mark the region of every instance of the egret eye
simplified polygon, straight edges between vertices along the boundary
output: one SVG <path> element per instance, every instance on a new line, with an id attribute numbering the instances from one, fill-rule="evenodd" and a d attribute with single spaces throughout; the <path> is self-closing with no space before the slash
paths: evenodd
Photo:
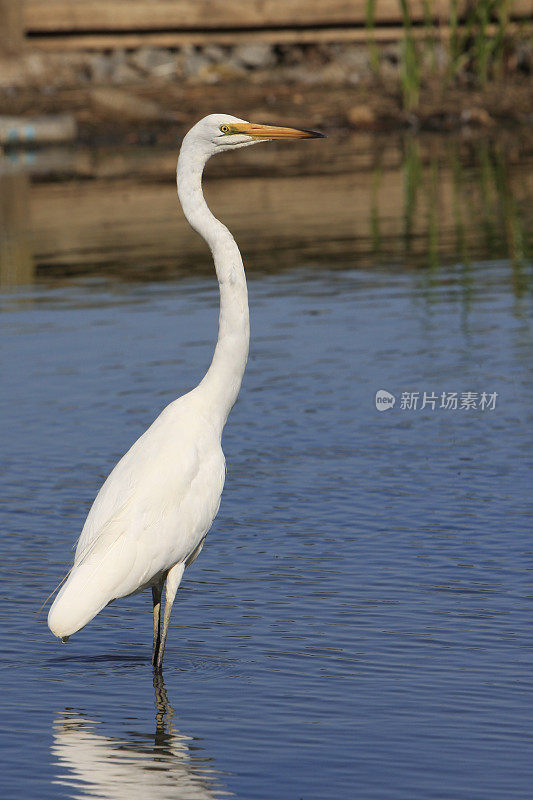
<path id="1" fill-rule="evenodd" d="M 220 127 L 220 131 L 224 134 L 226 134 L 230 133 L 230 126 L 226 124 L 222 124 Z"/>

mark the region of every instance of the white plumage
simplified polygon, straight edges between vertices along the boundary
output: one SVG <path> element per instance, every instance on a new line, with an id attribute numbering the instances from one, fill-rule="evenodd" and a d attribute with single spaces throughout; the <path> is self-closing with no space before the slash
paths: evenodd
<path id="1" fill-rule="evenodd" d="M 258 125 L 226 115 L 209 115 L 194 126 L 184 138 L 178 161 L 177 178 L 179 199 L 189 223 L 206 240 L 212 252 L 220 290 L 219 334 L 212 362 L 203 380 L 195 389 L 170 404 L 122 458 L 105 481 L 90 510 L 77 545 L 73 567 L 49 611 L 48 623 L 52 633 L 65 640 L 85 625 L 111 601 L 151 587 L 154 605 L 153 665 L 159 671 L 161 667 L 171 609 L 185 567 L 197 557 L 218 510 L 225 477 L 225 461 L 221 446 L 222 430 L 239 391 L 248 355 L 249 325 L 246 279 L 239 249 L 227 228 L 212 215 L 204 200 L 201 183 L 204 164 L 215 153 L 275 138 L 312 138 L 321 134 L 289 128 Z M 166 579 L 166 600 L 163 632 L 160 636 L 160 598 Z"/>

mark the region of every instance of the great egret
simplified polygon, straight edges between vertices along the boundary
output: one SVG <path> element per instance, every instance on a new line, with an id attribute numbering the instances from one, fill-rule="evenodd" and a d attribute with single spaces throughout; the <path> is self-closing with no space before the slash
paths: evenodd
<path id="1" fill-rule="evenodd" d="M 239 249 L 230 232 L 209 210 L 202 192 L 202 173 L 207 160 L 214 154 L 269 140 L 322 137 L 320 133 L 292 128 L 251 123 L 229 115 L 212 114 L 199 121 L 184 137 L 177 165 L 178 196 L 189 224 L 205 239 L 212 252 L 220 290 L 220 308 L 218 338 L 212 362 L 204 378 L 196 388 L 168 405 L 113 469 L 97 495 L 85 523 L 76 548 L 74 563 L 50 610 L 47 621 L 51 632 L 64 641 L 83 627 L 110 602 L 151 587 L 153 599 L 153 667 L 160 673 L 173 601 L 185 568 L 197 558 L 218 510 L 225 477 L 225 461 L 221 445 L 222 429 L 236 400 L 247 361 L 249 342 L 249 316 L 245 273 Z M 166 598 L 162 635 L 160 631 L 161 595 L 166 579 Z"/>

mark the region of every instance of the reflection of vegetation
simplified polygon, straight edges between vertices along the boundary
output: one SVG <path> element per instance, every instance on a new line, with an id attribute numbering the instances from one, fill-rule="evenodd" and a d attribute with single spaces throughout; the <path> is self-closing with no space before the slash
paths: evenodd
<path id="1" fill-rule="evenodd" d="M 500 207 L 500 212 L 504 220 L 506 241 L 513 268 L 513 279 L 515 291 L 518 297 L 527 290 L 527 275 L 525 271 L 525 228 L 510 186 L 505 162 L 502 151 L 500 149 L 496 154 L 494 174 L 495 186 Z"/>
<path id="2" fill-rule="evenodd" d="M 402 252 L 386 254 L 387 259 L 395 256 L 409 264 L 415 263 L 436 269 L 444 258 L 460 262 L 464 267 L 465 289 L 471 278 L 469 264 L 480 258 L 508 258 L 512 261 L 514 289 L 518 295 L 528 288 L 527 256 L 527 224 L 522 210 L 527 204 L 519 202 L 516 181 L 510 180 L 511 168 L 507 160 L 504 144 L 485 140 L 470 146 L 458 140 L 448 141 L 444 147 L 435 145 L 434 139 L 426 143 L 418 137 L 409 136 L 405 139 L 401 165 L 403 209 L 398 209 L 396 217 L 401 226 L 395 238 L 387 240 L 397 242 Z M 386 226 L 386 204 L 383 200 L 388 182 L 380 162 L 374 167 L 369 222 L 373 259 L 383 258 L 383 231 Z"/>
<path id="3" fill-rule="evenodd" d="M 427 189 L 426 193 L 427 199 L 427 230 L 428 252 L 428 263 L 431 268 L 436 268 L 439 264 L 438 247 L 439 225 L 439 204 L 438 181 L 438 164 L 434 158 L 430 165 L 430 169 L 427 184 Z"/>
<path id="4" fill-rule="evenodd" d="M 469 255 L 466 241 L 465 226 L 463 211 L 465 192 L 464 177 L 464 171 L 461 164 L 457 147 L 452 145 L 449 149 L 449 160 L 451 164 L 452 172 L 452 188 L 453 186 L 452 199 L 453 215 L 455 226 L 456 246 L 458 255 L 463 264 L 469 263 Z"/>
<path id="5" fill-rule="evenodd" d="M 407 137 L 403 165 L 404 191 L 404 211 L 403 215 L 404 223 L 403 237 L 404 237 L 406 256 L 410 253 L 412 240 L 414 235 L 414 226 L 417 210 L 417 200 L 421 184 L 423 179 L 422 172 L 422 165 L 418 140 L 413 137 Z"/>
<path id="6" fill-rule="evenodd" d="M 447 46 L 445 64 L 442 68 L 449 81 L 465 74 L 474 77 L 480 85 L 484 86 L 490 77 L 497 77 L 502 74 L 506 52 L 510 43 L 509 26 L 509 16 L 510 0 L 472 0 L 463 4 L 456 0 L 450 0 L 446 31 L 441 29 L 442 20 L 434 8 L 434 0 L 422 0 L 423 20 L 414 28 L 409 0 L 397 0 L 402 15 L 403 35 L 401 51 L 400 78 L 404 107 L 412 111 L 418 104 L 424 71 L 423 64 L 429 59 L 430 72 L 435 74 L 437 67 L 436 47 Z M 376 75 L 380 75 L 380 61 L 374 38 L 376 0 L 366 0 L 366 24 L 372 69 Z"/>
<path id="7" fill-rule="evenodd" d="M 494 171 L 489 147 L 487 141 L 480 142 L 479 152 L 480 168 L 480 185 L 482 205 L 482 211 L 481 222 L 489 251 L 493 251 L 496 244 L 495 212 L 493 199 L 494 195 Z"/>
<path id="8" fill-rule="evenodd" d="M 380 257 L 382 246 L 381 230 L 379 208 L 379 190 L 382 178 L 382 170 L 381 165 L 378 161 L 377 167 L 373 170 L 371 193 L 370 218 L 372 249 L 375 256 Z"/>

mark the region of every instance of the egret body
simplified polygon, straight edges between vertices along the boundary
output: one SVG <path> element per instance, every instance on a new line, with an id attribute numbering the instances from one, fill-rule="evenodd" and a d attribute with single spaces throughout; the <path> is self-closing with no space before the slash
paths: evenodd
<path id="1" fill-rule="evenodd" d="M 315 138 L 322 134 L 290 128 L 253 124 L 232 116 L 213 114 L 202 119 L 188 133 L 182 142 L 177 169 L 178 196 L 188 222 L 206 241 L 212 253 L 220 291 L 220 308 L 218 338 L 211 365 L 198 387 L 169 404 L 112 470 L 92 505 L 76 547 L 74 563 L 48 614 L 48 624 L 53 634 L 65 640 L 83 627 L 112 601 L 152 587 L 154 617 L 153 640 L 153 667 L 160 672 L 172 607 L 184 570 L 198 557 L 219 507 L 225 476 L 225 461 L 221 445 L 222 430 L 238 395 L 247 360 L 249 343 L 249 318 L 246 279 L 240 252 L 230 232 L 209 210 L 202 193 L 202 173 L 208 158 L 217 153 L 272 139 Z M 162 634 L 160 630 L 161 595 L 166 580 L 166 598 Z"/>

